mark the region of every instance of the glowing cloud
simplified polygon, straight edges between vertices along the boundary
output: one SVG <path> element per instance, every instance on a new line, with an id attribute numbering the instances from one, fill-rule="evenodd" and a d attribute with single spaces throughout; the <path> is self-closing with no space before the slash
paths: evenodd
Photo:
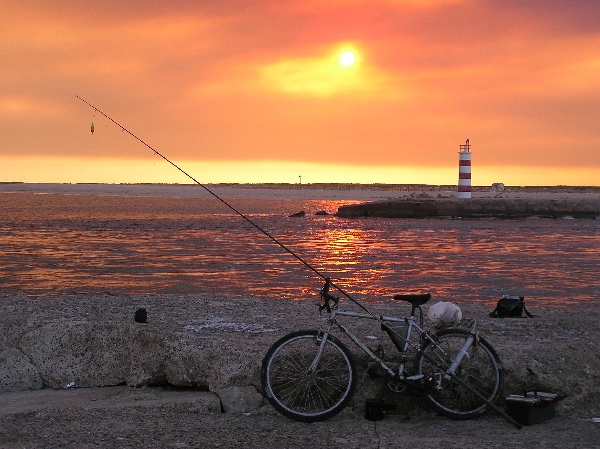
<path id="1" fill-rule="evenodd" d="M 569 2 L 568 14 L 561 1 L 527 2 L 492 0 L 316 0 L 244 2 L 143 2 L 109 0 L 105 8 L 93 8 L 81 1 L 46 2 L 19 0 L 0 13 L 0 121 L 2 181 L 129 182 L 162 182 L 165 169 L 153 160 L 135 173 L 130 162 L 110 164 L 111 158 L 131 157 L 144 163 L 153 156 L 97 114 L 93 138 L 90 134 L 90 110 L 74 97 L 80 94 L 178 161 L 218 164 L 198 173 L 214 175 L 214 182 L 267 180 L 281 175 L 284 182 L 297 179 L 299 163 L 315 163 L 314 171 L 302 169 L 303 180 L 333 182 L 331 171 L 349 181 L 398 182 L 455 183 L 457 146 L 468 137 L 473 141 L 473 184 L 598 184 L 600 164 L 600 136 L 596 119 L 600 114 L 600 33 L 600 10 L 594 1 Z M 275 161 L 279 166 L 252 165 L 258 161 Z M 106 164 L 97 164 L 97 158 L 107 158 Z M 448 167 L 447 175 L 434 167 Z"/>
<path id="2" fill-rule="evenodd" d="M 323 56 L 314 58 L 299 58 L 283 60 L 266 66 L 261 69 L 262 81 L 267 88 L 290 94 L 299 94 L 320 97 L 324 97 L 351 92 L 356 94 L 365 93 L 372 93 L 382 89 L 382 85 L 389 82 L 388 77 L 374 69 L 363 65 L 359 51 L 347 45 L 338 45 Z"/>

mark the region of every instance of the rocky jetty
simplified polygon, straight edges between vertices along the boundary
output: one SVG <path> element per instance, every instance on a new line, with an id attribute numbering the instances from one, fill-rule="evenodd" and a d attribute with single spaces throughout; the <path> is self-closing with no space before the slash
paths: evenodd
<path id="1" fill-rule="evenodd" d="M 467 218 L 522 218 L 533 217 L 562 218 L 566 217 L 579 218 L 600 218 L 600 198 L 591 198 L 587 199 L 575 198 L 550 199 L 546 198 L 474 198 L 468 199 L 446 198 L 400 198 L 340 206 L 335 216 L 346 218 L 370 217 L 393 218 L 430 218 L 434 217 Z"/>
<path id="2" fill-rule="evenodd" d="M 315 301 L 292 301 L 266 298 L 214 297 L 187 295 L 94 296 L 88 295 L 34 298 L 20 294 L 0 297 L 0 393 L 47 388 L 57 389 L 125 385 L 132 387 L 153 386 L 174 386 L 198 389 L 211 396 L 223 411 L 232 413 L 256 410 L 266 405 L 261 389 L 260 372 L 262 360 L 269 347 L 281 336 L 295 330 L 320 327 L 321 322 Z M 600 355 L 598 322 L 600 311 L 590 308 L 536 309 L 534 319 L 494 319 L 489 317 L 493 304 L 463 304 L 463 315 L 477 319 L 481 332 L 500 354 L 505 371 L 505 393 L 515 394 L 527 389 L 558 393 L 560 400 L 559 411 L 584 416 L 600 416 Z M 382 395 L 397 402 L 399 410 L 412 413 L 422 407 L 417 394 L 394 395 L 387 390 L 385 379 L 369 377 L 369 360 L 348 343 L 358 362 L 359 378 L 358 390 L 350 407 L 361 411 L 366 397 Z M 377 347 L 380 342 L 388 356 L 394 354 L 390 341 L 373 321 L 356 320 L 358 334 Z M 378 313 L 399 315 L 409 311 L 401 304 L 386 301 L 370 305 Z M 134 313 L 141 307 L 147 308 L 147 323 L 134 322 Z M 353 305 L 345 300 L 342 309 L 353 309 Z"/>

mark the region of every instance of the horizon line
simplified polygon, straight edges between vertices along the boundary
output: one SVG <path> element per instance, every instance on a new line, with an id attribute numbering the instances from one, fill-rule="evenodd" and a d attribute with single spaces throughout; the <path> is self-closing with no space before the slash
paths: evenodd
<path id="1" fill-rule="evenodd" d="M 117 183 L 103 182 L 38 182 L 16 181 L 0 181 L 0 185 L 15 185 L 19 184 L 30 185 L 71 185 L 75 186 L 80 185 L 84 186 L 88 185 L 125 186 L 169 186 L 190 187 L 206 185 L 227 187 L 228 186 L 236 186 L 241 187 L 248 186 L 253 187 L 260 186 L 301 187 L 340 186 L 373 187 L 423 187 L 457 189 L 457 184 L 444 184 L 384 183 L 350 183 L 338 182 L 294 183 L 272 182 L 234 182 L 212 183 L 172 183 L 150 182 L 121 182 Z M 564 184 L 550 185 L 509 185 L 501 183 L 493 183 L 496 184 L 503 184 L 504 188 L 534 189 L 539 188 L 578 189 L 600 189 L 600 185 L 568 185 Z M 472 185 L 472 189 L 489 189 L 493 185 Z"/>

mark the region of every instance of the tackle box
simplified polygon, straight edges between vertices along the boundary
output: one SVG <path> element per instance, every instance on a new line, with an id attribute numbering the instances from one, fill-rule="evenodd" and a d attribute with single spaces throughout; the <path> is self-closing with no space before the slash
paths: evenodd
<path id="1" fill-rule="evenodd" d="M 533 391 L 535 392 L 525 392 L 521 395 L 510 395 L 506 397 L 506 411 L 509 416 L 522 425 L 530 425 L 545 421 L 555 416 L 555 407 L 557 394 L 548 393 Z"/>

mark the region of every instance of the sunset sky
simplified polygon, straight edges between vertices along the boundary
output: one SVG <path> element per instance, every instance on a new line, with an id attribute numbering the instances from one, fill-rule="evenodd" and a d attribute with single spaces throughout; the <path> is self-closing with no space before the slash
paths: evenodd
<path id="1" fill-rule="evenodd" d="M 600 185 L 600 9 L 598 0 L 316 0 L 56 1 L 0 0 L 0 182 L 191 182 L 187 178 L 76 97 L 81 96 L 203 182 L 328 182 L 457 184 L 459 147 L 468 137 L 472 146 L 472 184 L 481 186 L 501 181 L 508 185 Z"/>

